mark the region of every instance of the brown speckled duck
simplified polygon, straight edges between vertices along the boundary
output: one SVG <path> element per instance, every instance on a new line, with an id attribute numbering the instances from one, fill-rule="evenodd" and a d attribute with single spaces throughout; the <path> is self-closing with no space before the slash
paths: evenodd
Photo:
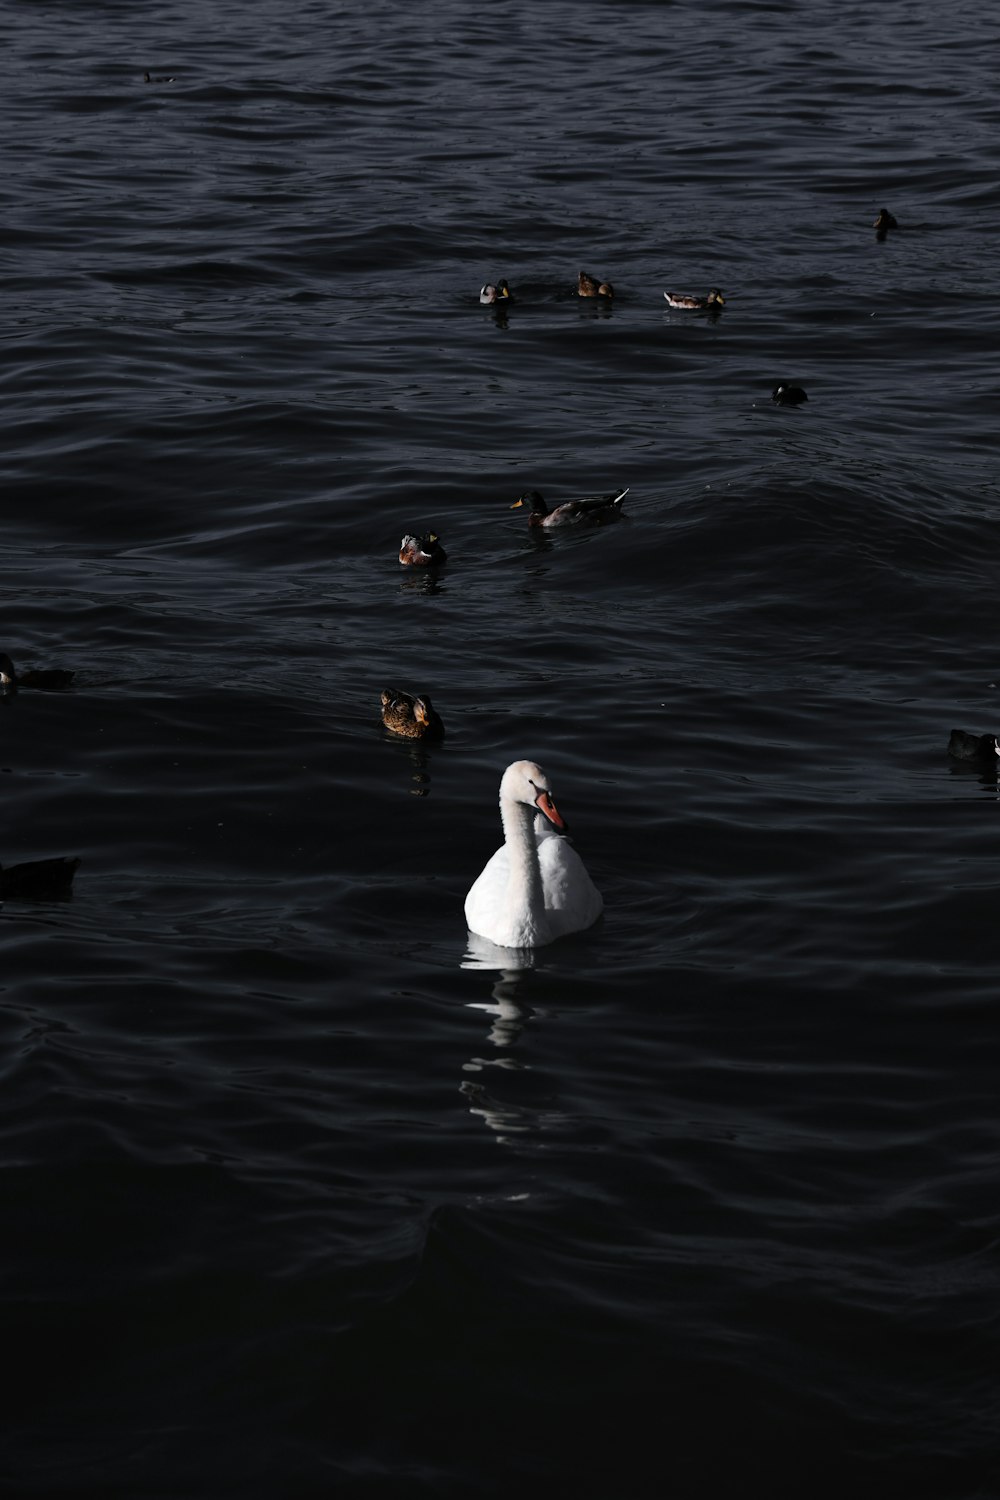
<path id="1" fill-rule="evenodd" d="M 600 525 L 619 520 L 621 512 L 621 503 L 628 491 L 628 487 L 608 494 L 571 500 L 550 508 L 538 491 L 525 492 L 510 508 L 530 507 L 529 526 L 549 528 L 570 524 L 584 523 L 594 525 Z"/>
<path id="2" fill-rule="evenodd" d="M 614 297 L 613 285 L 606 281 L 600 281 L 596 278 L 581 270 L 578 277 L 578 295 L 582 297 L 604 297 L 610 299 Z"/>
<path id="3" fill-rule="evenodd" d="M 383 689 L 381 693 L 382 721 L 385 728 L 394 734 L 402 737 L 436 739 L 443 737 L 444 727 L 427 694 L 412 696 L 397 689 Z"/>
<path id="4" fill-rule="evenodd" d="M 16 692 L 20 688 L 26 688 L 49 691 L 66 689 L 70 685 L 75 672 L 62 669 L 33 669 L 23 673 L 18 673 L 10 657 L 5 652 L 0 652 L 0 693 Z"/>
<path id="5" fill-rule="evenodd" d="M 0 868 L 0 900 L 41 900 L 65 898 L 69 893 L 73 878 L 81 859 L 63 857 L 46 859 Z"/>
<path id="6" fill-rule="evenodd" d="M 697 310 L 720 309 L 725 305 L 725 298 L 719 289 L 713 287 L 705 297 L 664 292 L 664 297 L 670 306 L 677 309 L 690 310 Z"/>
<path id="7" fill-rule="evenodd" d="M 403 536 L 399 554 L 399 562 L 405 566 L 419 566 L 426 567 L 439 565 L 447 562 L 447 555 L 436 533 L 430 532 L 421 536 L 407 534 Z"/>

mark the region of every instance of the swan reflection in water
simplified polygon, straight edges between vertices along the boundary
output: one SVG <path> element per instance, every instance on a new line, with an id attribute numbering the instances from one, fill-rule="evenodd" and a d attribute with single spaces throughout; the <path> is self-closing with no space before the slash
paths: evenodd
<path id="1" fill-rule="evenodd" d="M 531 971 L 536 961 L 533 950 L 501 948 L 471 933 L 462 968 L 494 973 L 490 1000 L 467 1001 L 468 1008 L 486 1013 L 491 1019 L 487 1040 L 497 1052 L 487 1056 L 472 1056 L 464 1065 L 460 1091 L 471 1114 L 483 1120 L 500 1145 L 566 1127 L 567 1112 L 552 1105 L 551 1086 L 514 1052 L 531 1022 L 545 1018 L 545 1011 L 527 1002 L 528 988 L 535 982 Z M 505 1078 L 513 1097 L 501 1097 L 497 1090 L 503 1087 Z M 543 1090 L 544 1104 L 539 1103 L 539 1088 Z"/>
<path id="2" fill-rule="evenodd" d="M 499 1051 L 497 1056 L 473 1056 L 462 1066 L 466 1075 L 483 1075 L 489 1068 L 514 1073 L 527 1071 L 528 1066 L 509 1051 L 516 1046 L 526 1025 L 535 1013 L 532 1007 L 523 1002 L 522 994 L 535 961 L 532 949 L 515 950 L 500 947 L 470 932 L 468 936 L 468 948 L 460 967 L 496 975 L 490 987 L 491 1000 L 467 1002 L 468 1008 L 484 1012 L 492 1018 L 487 1041 Z M 471 1114 L 481 1117 L 502 1143 L 506 1136 L 526 1134 L 538 1128 L 538 1112 L 496 1097 L 481 1078 L 465 1077 L 459 1086 Z"/>
<path id="3" fill-rule="evenodd" d="M 526 977 L 535 964 L 534 950 L 502 948 L 470 931 L 467 936 L 467 950 L 461 964 L 462 969 L 492 972 L 497 976 L 491 986 L 492 1001 L 469 1001 L 468 1007 L 486 1012 L 495 1018 L 488 1040 L 496 1047 L 508 1047 L 517 1042 L 525 1022 L 534 1011 L 518 999 L 518 992 L 524 989 Z"/>

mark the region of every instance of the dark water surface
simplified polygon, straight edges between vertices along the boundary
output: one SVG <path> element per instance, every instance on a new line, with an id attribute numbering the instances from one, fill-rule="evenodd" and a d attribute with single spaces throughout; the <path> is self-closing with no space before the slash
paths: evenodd
<path id="1" fill-rule="evenodd" d="M 0 1476 L 5 1495 L 160 1497 L 418 1495 L 987 1497 L 999 1493 L 997 778 L 946 761 L 949 729 L 998 730 L 997 252 L 1000 152 L 996 19 L 988 7 L 833 3 L 397 5 L 9 3 L 3 11 L 3 622 L 0 644 L 20 664 L 75 668 L 73 690 L 2 698 L 3 862 L 81 854 L 73 900 L 1 907 L 6 1416 Z M 496 789 L 505 764 L 527 754 L 544 764 L 607 909 L 596 928 L 519 960 L 468 946 L 462 898 L 500 837 Z M 538 540 L 509 504 L 529 487 L 553 499 L 630 485 L 622 525 Z M 383 683 L 431 692 L 449 731 L 438 748 L 389 741 L 377 721 Z M 399 569 L 400 534 L 436 527 L 453 559 L 436 580 Z M 671 311 L 662 291 L 726 292 L 721 317 Z M 478 305 L 479 286 L 505 275 L 516 299 L 505 315 Z M 579 268 L 614 281 L 611 306 L 575 296 Z M 808 404 L 777 409 L 768 398 L 779 379 L 803 383 Z M 870 225 L 884 203 L 903 226 L 879 244 Z"/>

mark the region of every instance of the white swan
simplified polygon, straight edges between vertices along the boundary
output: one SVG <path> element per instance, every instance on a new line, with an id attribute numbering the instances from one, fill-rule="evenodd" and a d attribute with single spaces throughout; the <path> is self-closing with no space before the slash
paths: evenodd
<path id="1" fill-rule="evenodd" d="M 500 782 L 500 808 L 506 843 L 492 856 L 466 896 L 465 913 L 469 930 L 502 947 L 519 948 L 542 946 L 558 938 L 591 926 L 603 910 L 603 900 L 570 842 L 551 831 L 568 827 L 556 809 L 546 774 L 534 761 L 522 760 L 510 764 Z"/>

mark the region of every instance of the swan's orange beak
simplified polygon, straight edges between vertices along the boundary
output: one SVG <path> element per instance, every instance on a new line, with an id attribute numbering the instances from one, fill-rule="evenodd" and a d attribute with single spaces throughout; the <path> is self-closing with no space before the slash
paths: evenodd
<path id="1" fill-rule="evenodd" d="M 568 826 L 559 813 L 549 792 L 540 790 L 535 800 L 536 805 L 548 820 L 556 827 L 564 831 L 568 831 Z"/>

